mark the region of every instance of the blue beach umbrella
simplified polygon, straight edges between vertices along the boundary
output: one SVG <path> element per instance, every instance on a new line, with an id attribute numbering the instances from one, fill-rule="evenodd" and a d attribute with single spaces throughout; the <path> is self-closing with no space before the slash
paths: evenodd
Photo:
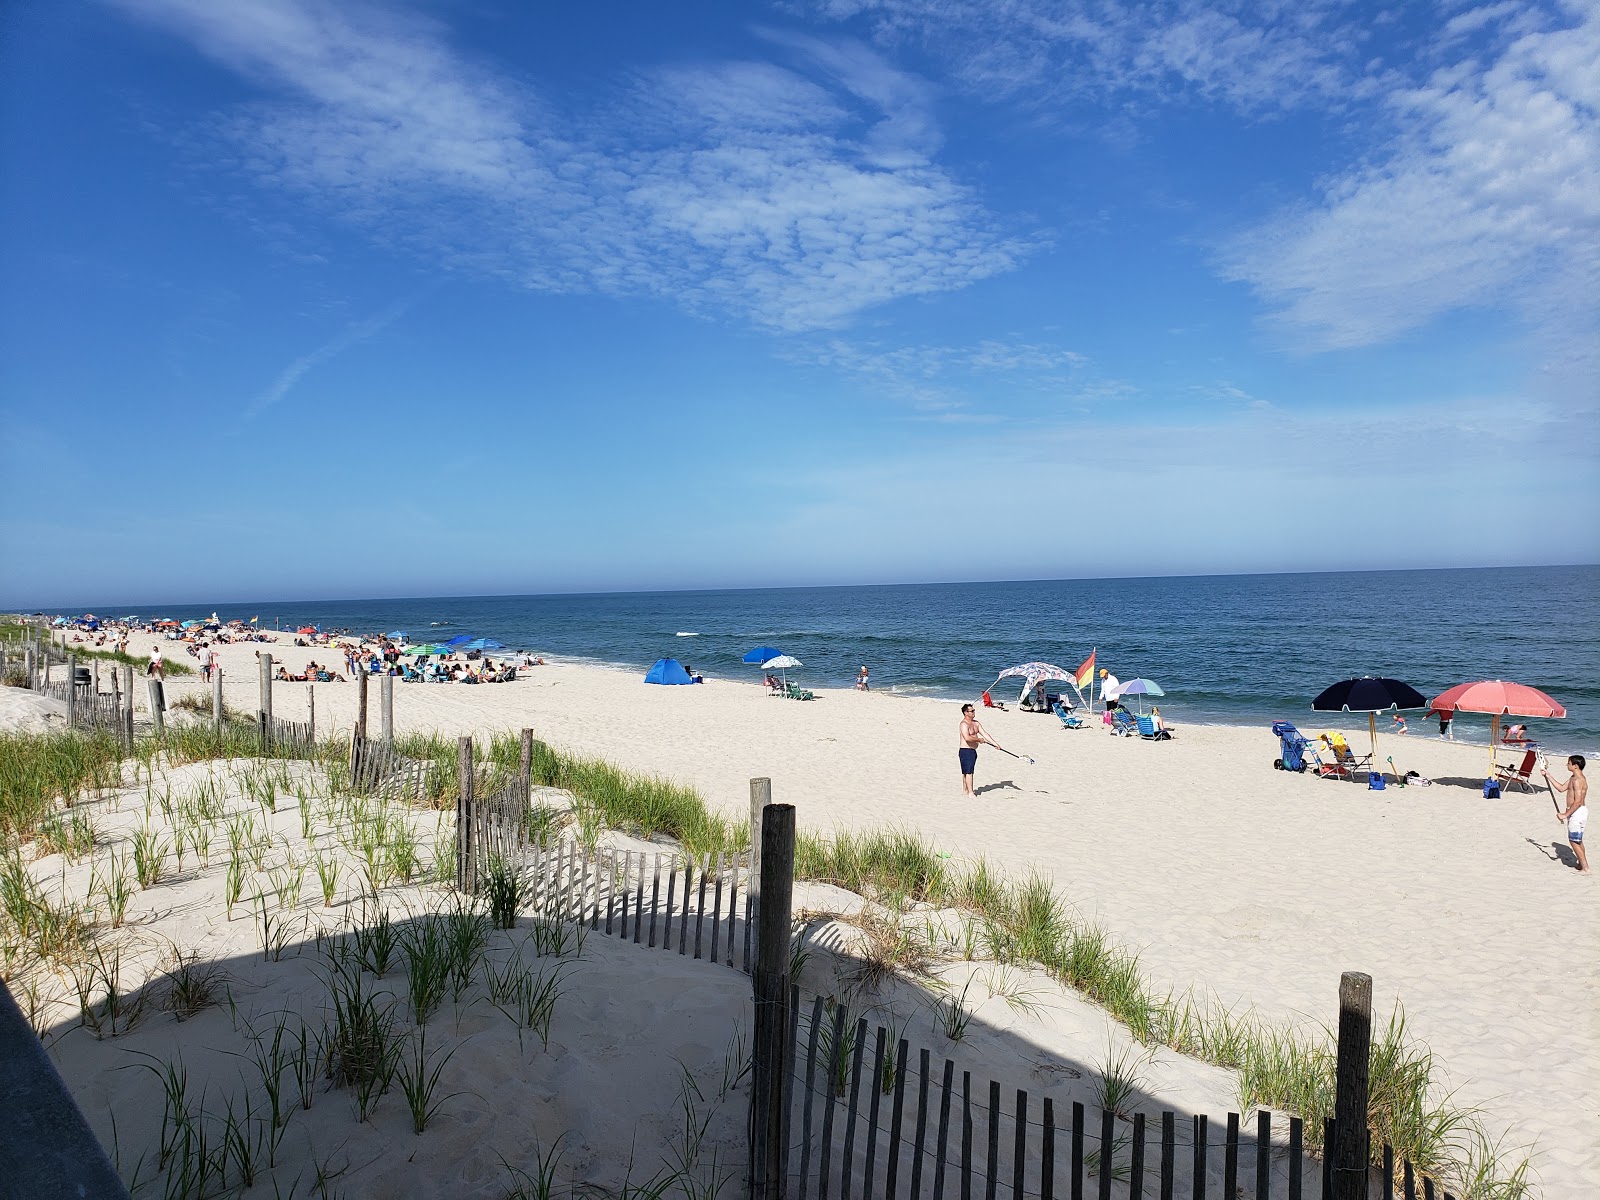
<path id="1" fill-rule="evenodd" d="M 503 648 L 504 644 L 492 638 L 481 637 L 469 641 L 464 644 L 464 649 L 481 651 L 490 650 L 498 650 Z"/>
<path id="2" fill-rule="evenodd" d="M 782 651 L 776 648 L 767 646 L 762 646 L 751 650 L 743 656 L 742 662 L 749 664 L 761 665 L 782 655 Z"/>
<path id="3" fill-rule="evenodd" d="M 442 644 L 452 647 L 456 647 L 464 645 L 472 640 L 471 634 L 462 634 L 448 640 L 448 641 Z"/>
<path id="4" fill-rule="evenodd" d="M 1121 685 L 1117 690 L 1117 699 L 1121 700 L 1125 696 L 1131 695 L 1160 697 L 1165 695 L 1164 691 L 1156 682 L 1143 678 L 1137 678 Z M 1143 704 L 1141 700 L 1140 712 L 1143 713 Z"/>
<path id="5" fill-rule="evenodd" d="M 397 641 L 406 639 L 409 635 L 404 631 L 392 631 L 385 635 L 388 639 Z"/>

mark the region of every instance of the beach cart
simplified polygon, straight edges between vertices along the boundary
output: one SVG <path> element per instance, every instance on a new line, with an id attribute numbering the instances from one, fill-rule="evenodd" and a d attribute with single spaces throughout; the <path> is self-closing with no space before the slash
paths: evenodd
<path id="1" fill-rule="evenodd" d="M 1276 721 L 1271 727 L 1272 731 L 1280 740 L 1280 756 L 1274 760 L 1274 769 L 1298 772 L 1304 772 L 1306 768 L 1307 739 L 1288 721 Z"/>

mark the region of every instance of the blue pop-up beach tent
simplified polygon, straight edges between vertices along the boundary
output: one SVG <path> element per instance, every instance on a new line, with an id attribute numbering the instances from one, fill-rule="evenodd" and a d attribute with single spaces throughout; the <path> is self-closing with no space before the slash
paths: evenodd
<path id="1" fill-rule="evenodd" d="M 677 685 L 682 684 L 691 684 L 692 680 L 681 664 L 674 658 L 661 658 L 654 664 L 645 677 L 644 682 L 650 684 Z"/>

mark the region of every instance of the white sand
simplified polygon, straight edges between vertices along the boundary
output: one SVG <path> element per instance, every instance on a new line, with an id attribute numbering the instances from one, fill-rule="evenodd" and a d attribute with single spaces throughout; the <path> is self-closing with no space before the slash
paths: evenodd
<path id="1" fill-rule="evenodd" d="M 1486 800 L 1479 794 L 1486 748 L 1445 744 L 1420 732 L 1381 739 L 1382 754 L 1440 781 L 1436 787 L 1381 791 L 1272 770 L 1277 742 L 1265 728 L 1183 727 L 1180 698 L 1164 708 L 1178 740 L 1155 745 L 1060 728 L 1054 717 L 1011 712 L 983 714 L 996 739 L 1039 760 L 1031 766 L 986 750 L 980 755 L 977 802 L 962 800 L 954 761 L 956 710 L 950 703 L 828 690 L 810 705 L 768 697 L 756 687 L 714 679 L 703 687 L 649 688 L 633 673 L 555 663 L 508 685 L 395 685 L 399 728 L 481 733 L 530 726 L 551 743 L 692 783 L 716 806 L 734 815 L 746 811 L 749 776 L 772 776 L 776 799 L 796 804 L 804 827 L 909 825 L 958 855 L 986 855 L 1015 873 L 1037 868 L 1141 956 L 1155 984 L 1209 993 L 1281 1020 L 1331 1021 L 1341 969 L 1372 973 L 1378 1012 L 1403 1001 L 1411 1030 L 1435 1050 L 1461 1103 L 1478 1105 L 1512 1143 L 1534 1144 L 1546 1196 L 1587 1196 L 1600 1178 L 1600 1147 L 1587 1132 L 1600 1110 L 1600 942 L 1596 882 L 1561 863 L 1565 837 L 1544 791 Z M 228 705 L 250 712 L 258 694 L 251 647 L 224 647 Z M 319 727 L 350 726 L 356 689 L 352 683 L 316 686 Z M 277 715 L 304 720 L 306 685 L 277 684 Z M 280 645 L 269 648 L 293 670 L 335 654 Z M 1325 727 L 1308 713 L 1288 713 L 1308 734 Z M 206 686 L 191 678 L 168 682 L 174 696 Z M 1074 1048 L 1079 1058 L 1099 1056 L 1104 1042 Z M 1366 729 L 1345 726 L 1354 746 L 1365 746 Z"/>

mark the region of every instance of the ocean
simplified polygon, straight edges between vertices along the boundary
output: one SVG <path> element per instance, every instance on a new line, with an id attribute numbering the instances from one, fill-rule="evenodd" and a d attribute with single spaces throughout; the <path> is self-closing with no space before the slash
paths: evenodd
<path id="1" fill-rule="evenodd" d="M 1579 566 L 656 592 L 176 605 L 142 616 L 258 616 L 264 628 L 311 625 L 365 632 L 405 631 L 416 641 L 467 633 L 495 638 L 513 648 L 638 670 L 662 656 L 675 657 L 708 677 L 759 679 L 760 671 L 739 661 L 754 646 L 769 644 L 805 663 L 789 675 L 805 685 L 847 687 L 865 663 L 875 690 L 960 700 L 975 698 L 1005 666 L 1040 659 L 1073 670 L 1091 653 L 1123 681 L 1142 675 L 1164 687 L 1163 712 L 1172 723 L 1264 724 L 1280 717 L 1314 727 L 1309 701 L 1324 686 L 1351 675 L 1378 674 L 1405 680 L 1429 697 L 1455 683 L 1484 678 L 1507 678 L 1542 688 L 1569 708 L 1568 720 L 1531 723 L 1551 749 L 1594 753 L 1600 740 L 1600 566 Z M 1462 717 L 1457 735 L 1483 739 L 1488 718 Z M 993 694 L 1009 701 L 1021 685 L 1009 680 Z M 1415 732 L 1437 731 L 1417 713 L 1410 718 Z M 92 611 L 116 615 L 137 610 L 107 605 Z"/>

